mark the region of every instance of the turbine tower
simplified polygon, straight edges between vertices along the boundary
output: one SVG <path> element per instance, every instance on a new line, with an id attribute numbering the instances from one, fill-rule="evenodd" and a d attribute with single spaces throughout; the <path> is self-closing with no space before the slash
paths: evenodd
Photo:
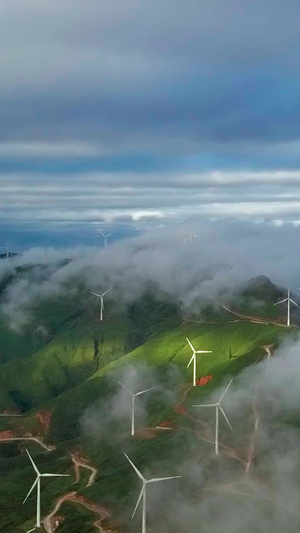
<path id="1" fill-rule="evenodd" d="M 130 394 L 132 399 L 131 404 L 131 435 L 133 436 L 135 433 L 135 397 L 143 394 L 154 389 L 155 387 L 150 388 L 136 393 L 133 393 L 128 389 L 119 381 L 117 382 Z"/>
<path id="2" fill-rule="evenodd" d="M 106 235 L 104 234 L 100 231 L 99 232 L 104 238 L 104 247 L 107 247 L 107 238 L 113 234 L 111 233 L 110 233 Z"/>
<path id="3" fill-rule="evenodd" d="M 4 247 L 4 253 L 6 257 L 6 259 L 9 259 L 9 244 L 4 244 L 3 249 Z"/>
<path id="4" fill-rule="evenodd" d="M 201 353 L 212 353 L 212 351 L 202 351 L 200 350 L 196 351 L 191 343 L 188 338 L 186 338 L 193 352 L 193 354 L 187 366 L 187 368 L 191 365 L 192 361 L 194 362 L 193 367 L 193 386 L 196 386 L 196 354 Z"/>
<path id="5" fill-rule="evenodd" d="M 34 470 L 36 474 L 36 478 L 32 486 L 23 502 L 23 504 L 25 503 L 33 490 L 37 485 L 37 502 L 36 521 L 36 525 L 34 529 L 30 530 L 31 531 L 32 531 L 37 528 L 41 528 L 41 517 L 40 500 L 40 496 L 41 488 L 40 486 L 41 478 L 46 477 L 65 477 L 70 475 L 68 474 L 57 474 L 45 473 L 41 474 L 38 469 L 27 449 L 26 450 L 26 451 L 32 464 Z"/>
<path id="6" fill-rule="evenodd" d="M 214 407 L 215 409 L 216 414 L 215 425 L 215 455 L 219 455 L 219 411 L 221 412 L 230 428 L 233 432 L 233 429 L 228 419 L 224 410 L 221 405 L 221 403 L 233 380 L 232 378 L 219 399 L 219 401 L 213 404 L 206 404 L 194 405 L 191 407 Z"/>
<path id="7" fill-rule="evenodd" d="M 132 519 L 133 519 L 140 503 L 140 502 L 143 497 L 142 520 L 142 533 L 146 533 L 146 494 L 147 484 L 174 479 L 180 478 L 183 476 L 176 476 L 161 478 L 153 478 L 149 480 L 146 480 L 139 470 L 136 467 L 126 454 L 124 454 L 127 459 L 131 465 L 142 482 L 142 488 L 137 501 L 134 511 L 132 515 Z"/>
<path id="8" fill-rule="evenodd" d="M 274 305 L 278 305 L 282 303 L 288 302 L 287 313 L 287 326 L 290 326 L 291 310 L 291 303 L 292 303 L 299 308 L 300 307 L 295 301 L 290 298 L 290 286 L 288 289 L 288 294 L 287 298 L 284 299 L 274 304 Z"/>
<path id="9" fill-rule="evenodd" d="M 89 291 L 89 293 L 96 296 L 100 298 L 100 319 L 102 322 L 103 318 L 104 302 L 103 298 L 112 288 L 112 287 L 110 288 L 102 294 L 100 296 L 100 294 Z"/>

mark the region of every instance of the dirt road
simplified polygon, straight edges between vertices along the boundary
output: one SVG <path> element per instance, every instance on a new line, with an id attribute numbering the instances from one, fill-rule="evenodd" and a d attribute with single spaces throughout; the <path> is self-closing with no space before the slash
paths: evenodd
<path id="1" fill-rule="evenodd" d="M 11 438 L 6 438 L 0 439 L 0 444 L 4 442 L 19 441 L 32 441 L 37 443 L 38 444 L 47 451 L 52 451 L 57 448 L 53 445 L 49 445 L 45 444 L 41 438 L 37 437 L 9 437 Z"/>
<path id="2" fill-rule="evenodd" d="M 93 485 L 94 484 L 98 469 L 88 464 L 87 460 L 81 457 L 75 452 L 70 452 L 70 454 L 72 461 L 74 465 L 75 474 L 77 483 L 80 479 L 80 467 L 83 468 L 87 469 L 91 471 L 91 474 L 89 478 L 86 486 L 89 487 Z"/>

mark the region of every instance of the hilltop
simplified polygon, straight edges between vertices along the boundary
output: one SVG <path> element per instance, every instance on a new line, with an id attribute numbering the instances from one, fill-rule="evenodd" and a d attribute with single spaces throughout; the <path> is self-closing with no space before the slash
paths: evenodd
<path id="1" fill-rule="evenodd" d="M 284 290 L 277 287 L 266 278 L 261 277 L 250 281 L 247 287 L 239 292 L 212 302 L 193 314 L 184 314 L 179 307 L 151 290 L 132 304 L 119 308 L 112 300 L 107 299 L 103 323 L 98 320 L 98 303 L 82 290 L 72 299 L 52 298 L 33 309 L 31 323 L 18 333 L 11 330 L 3 318 L 0 323 L 0 412 L 7 415 L 22 415 L 0 417 L 0 460 L 2 513 L 0 519 L 0 530 L 24 532 L 35 524 L 35 500 L 32 496 L 23 507 L 22 501 L 33 480 L 33 471 L 24 450 L 27 446 L 42 470 L 70 473 L 72 477 L 44 481 L 42 491 L 42 513 L 44 517 L 54 510 L 56 500 L 60 497 L 56 511 L 46 524 L 47 531 L 54 530 L 50 524 L 60 523 L 55 530 L 60 533 L 107 531 L 140 531 L 139 517 L 131 522 L 130 517 L 138 492 L 136 479 L 122 452 L 127 452 L 141 468 L 162 475 L 182 475 L 182 469 L 205 463 L 205 477 L 209 481 L 210 475 L 223 478 L 213 455 L 213 423 L 206 413 L 198 414 L 190 407 L 195 403 L 203 403 L 207 397 L 246 367 L 257 364 L 272 354 L 285 336 L 295 334 L 297 327 L 285 328 L 285 309 L 273 304 L 284 295 Z M 222 466 L 227 458 L 237 480 L 252 464 L 247 440 L 251 438 L 251 417 L 249 413 L 240 436 L 232 436 L 226 427 L 222 427 Z M 130 437 L 129 398 L 121 394 L 117 380 L 123 380 L 136 389 L 141 383 L 145 389 L 156 385 L 156 390 L 141 400 L 141 409 L 137 416 L 137 430 L 135 438 Z M 198 358 L 197 387 L 192 387 L 192 368 L 185 368 L 192 354 L 186 336 L 197 349 L 213 351 Z M 157 502 L 157 512 L 149 520 L 149 531 L 163 531 L 161 523 L 162 511 Z M 187 497 L 194 482 L 188 479 L 181 488 Z"/>

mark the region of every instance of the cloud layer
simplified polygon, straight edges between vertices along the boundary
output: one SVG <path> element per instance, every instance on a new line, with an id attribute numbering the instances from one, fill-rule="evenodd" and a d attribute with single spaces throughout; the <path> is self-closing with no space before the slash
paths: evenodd
<path id="1" fill-rule="evenodd" d="M 300 8 L 294 1 L 248 2 L 209 0 L 201 2 L 190 0 L 183 5 L 179 0 L 112 2 L 106 1 L 46 1 L 40 6 L 34 1 L 12 0 L 0 8 L 2 27 L 0 42 L 3 57 L 2 68 L 0 151 L 0 238 L 5 241 L 10 230 L 24 242 L 24 230 L 31 231 L 32 240 L 46 232 L 55 234 L 58 226 L 89 234 L 91 222 L 122 223 L 144 217 L 178 221 L 199 213 L 206 217 L 237 217 L 300 220 L 299 163 L 299 39 L 298 24 Z"/>
<path id="2" fill-rule="evenodd" d="M 0 264 L 0 280 L 7 278 L 8 274 L 13 276 L 1 299 L 1 310 L 16 328 L 29 321 L 31 309 L 38 303 L 52 297 L 56 298 L 69 294 L 71 298 L 80 291 L 104 291 L 113 286 L 109 297 L 119 302 L 132 302 L 150 288 L 179 304 L 184 312 L 198 310 L 222 290 L 231 291 L 241 287 L 255 276 L 266 275 L 275 283 L 285 287 L 291 286 L 299 287 L 298 249 L 299 227 L 295 225 L 268 225 L 261 223 L 240 223 L 224 221 L 208 224 L 193 224 L 154 229 L 149 233 L 115 242 L 106 248 L 88 247 L 76 247 L 68 249 L 50 249 L 35 248 L 11 260 L 1 259 Z M 27 266 L 21 273 L 16 271 L 17 266 Z M 80 297 L 85 300 L 85 294 L 81 293 Z"/>

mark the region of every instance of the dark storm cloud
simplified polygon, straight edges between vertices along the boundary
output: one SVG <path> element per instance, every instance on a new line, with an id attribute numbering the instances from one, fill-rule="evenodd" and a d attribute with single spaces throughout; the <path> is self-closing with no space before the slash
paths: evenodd
<path id="1" fill-rule="evenodd" d="M 173 137 L 200 141 L 232 139 L 291 139 L 298 135 L 298 76 L 295 70 L 299 57 L 298 24 L 300 9 L 296 2 L 239 2 L 231 0 L 225 4 L 219 1 L 152 1 L 107 2 L 87 1 L 45 2 L 39 6 L 34 1 L 24 3 L 13 0 L 2 8 L 2 27 L 0 42 L 3 55 L 3 82 L 2 103 L 11 104 L 4 109 L 2 137 L 36 139 L 40 132 L 44 138 L 78 138 L 105 139 L 106 144 L 133 144 L 141 134 L 146 139 L 159 132 L 162 137 L 171 133 Z M 134 138 L 125 140 L 129 132 Z"/>

